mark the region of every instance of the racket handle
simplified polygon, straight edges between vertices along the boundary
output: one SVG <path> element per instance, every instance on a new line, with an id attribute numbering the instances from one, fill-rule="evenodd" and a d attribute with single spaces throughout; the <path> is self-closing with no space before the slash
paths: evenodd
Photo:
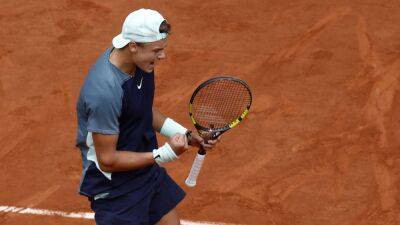
<path id="1" fill-rule="evenodd" d="M 197 153 L 197 155 L 194 161 L 190 171 L 189 175 L 185 181 L 185 184 L 190 187 L 194 187 L 196 185 L 196 181 L 201 169 L 203 162 L 205 158 L 205 154 L 201 154 Z"/>

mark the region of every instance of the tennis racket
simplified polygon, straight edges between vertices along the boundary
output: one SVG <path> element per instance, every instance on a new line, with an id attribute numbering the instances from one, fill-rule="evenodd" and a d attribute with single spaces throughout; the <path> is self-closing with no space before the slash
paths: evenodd
<path id="1" fill-rule="evenodd" d="M 248 113 L 252 102 L 252 96 L 251 91 L 247 83 L 235 77 L 223 76 L 219 76 L 208 80 L 199 85 L 192 95 L 189 105 L 189 115 L 191 120 L 199 134 L 201 136 L 206 140 L 214 139 L 236 126 L 243 120 Z M 201 169 L 206 153 L 205 149 L 201 145 L 185 182 L 187 186 L 192 187 L 196 186 L 196 181 Z"/>

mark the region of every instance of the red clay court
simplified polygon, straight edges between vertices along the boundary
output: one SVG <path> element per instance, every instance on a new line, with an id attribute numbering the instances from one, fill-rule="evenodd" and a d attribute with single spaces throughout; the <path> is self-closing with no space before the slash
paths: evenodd
<path id="1" fill-rule="evenodd" d="M 156 105 L 165 114 L 193 129 L 188 116 L 187 104 L 194 87 L 208 78 L 218 75 L 234 75 L 247 81 L 252 88 L 254 97 L 253 105 L 246 120 L 236 128 L 225 134 L 217 149 L 208 155 L 197 185 L 193 190 L 184 186 L 184 181 L 194 158 L 196 149 L 185 154 L 177 161 L 167 166 L 169 173 L 187 192 L 187 197 L 179 207 L 181 219 L 195 221 L 209 221 L 253 225 L 351 225 L 393 225 L 400 224 L 400 150 L 400 2 L 391 0 L 329 0 L 270 1 L 248 0 L 187 1 L 181 0 L 128 1 L 50 0 L 36 1 L 2 0 L 0 4 L 0 147 L 0 206 L 28 207 L 69 212 L 90 212 L 89 201 L 77 194 L 81 170 L 80 154 L 74 146 L 76 125 L 75 105 L 80 86 L 92 63 L 111 43 L 111 39 L 120 32 L 123 20 L 131 11 L 143 7 L 156 9 L 162 13 L 174 27 L 167 47 L 167 59 L 156 68 Z M 93 220 L 2 212 L 0 214 L 0 225 L 45 225 L 94 224 Z"/>

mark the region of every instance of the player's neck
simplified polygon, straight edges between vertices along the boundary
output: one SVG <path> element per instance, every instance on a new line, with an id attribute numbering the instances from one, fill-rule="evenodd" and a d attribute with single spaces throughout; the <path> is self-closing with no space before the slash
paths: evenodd
<path id="1" fill-rule="evenodd" d="M 132 62 L 128 54 L 122 50 L 114 49 L 113 50 L 110 55 L 110 59 L 109 57 L 110 62 L 122 71 L 132 76 L 134 76 L 136 68 L 136 65 L 132 63 Z"/>

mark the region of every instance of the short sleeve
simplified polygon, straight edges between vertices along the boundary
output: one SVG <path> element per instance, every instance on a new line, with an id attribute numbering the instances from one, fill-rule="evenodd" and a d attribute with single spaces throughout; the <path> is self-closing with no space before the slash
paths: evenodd
<path id="1" fill-rule="evenodd" d="M 99 133 L 104 134 L 110 135 L 119 134 L 119 121 L 118 119 L 120 115 L 121 106 L 121 102 L 118 96 L 107 95 L 101 94 L 99 95 L 88 95 L 85 101 L 88 118 L 87 128 L 89 132 Z"/>

